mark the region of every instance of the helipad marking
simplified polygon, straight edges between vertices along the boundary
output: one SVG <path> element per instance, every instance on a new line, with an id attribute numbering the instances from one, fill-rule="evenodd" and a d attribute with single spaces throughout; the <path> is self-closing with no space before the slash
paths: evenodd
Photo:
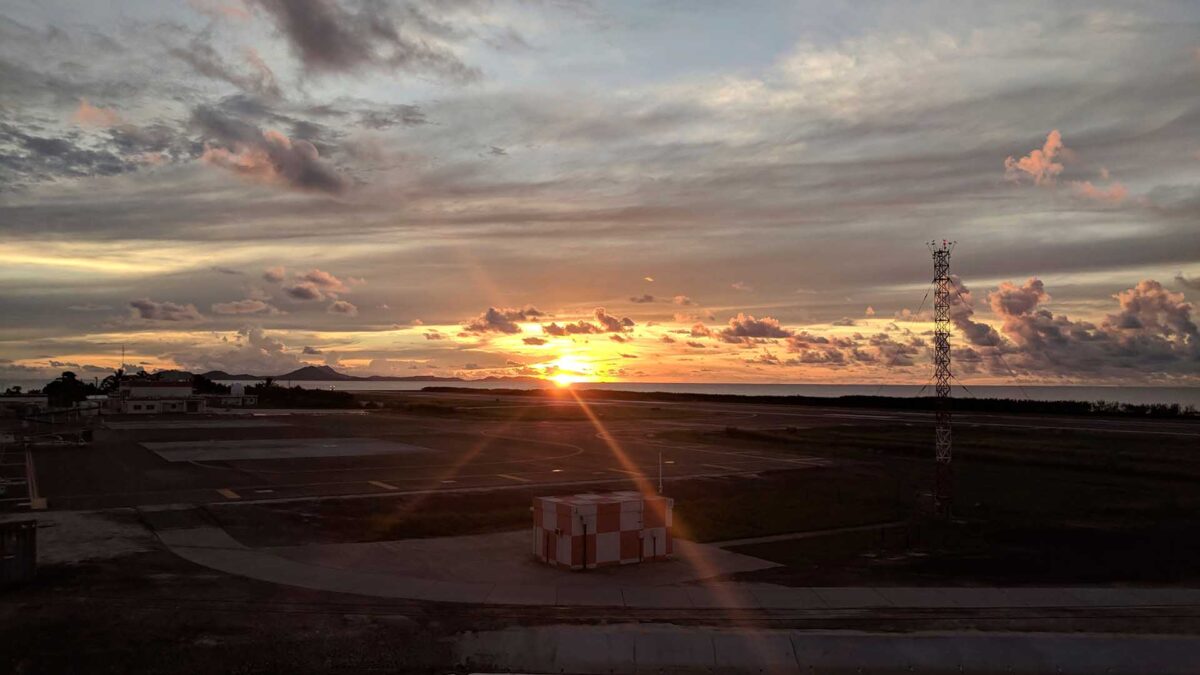
<path id="1" fill-rule="evenodd" d="M 400 489 L 396 486 L 385 482 L 372 480 L 367 482 L 370 484 L 383 489 L 390 490 L 396 490 Z"/>
<path id="2" fill-rule="evenodd" d="M 228 499 L 241 499 L 240 495 L 232 490 L 227 488 L 222 488 L 216 490 L 219 494 Z"/>
<path id="3" fill-rule="evenodd" d="M 517 476 L 506 474 L 497 474 L 497 476 L 504 478 L 510 479 L 515 481 L 528 483 L 533 480 Z"/>

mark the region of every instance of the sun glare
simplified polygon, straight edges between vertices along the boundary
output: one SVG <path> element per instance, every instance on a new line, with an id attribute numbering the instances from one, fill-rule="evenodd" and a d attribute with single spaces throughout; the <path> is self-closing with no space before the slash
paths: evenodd
<path id="1" fill-rule="evenodd" d="M 572 355 L 563 355 L 552 361 L 543 365 L 544 377 L 553 382 L 559 387 L 568 387 L 573 383 L 594 381 L 597 379 L 594 373 L 594 367 L 588 360 Z"/>

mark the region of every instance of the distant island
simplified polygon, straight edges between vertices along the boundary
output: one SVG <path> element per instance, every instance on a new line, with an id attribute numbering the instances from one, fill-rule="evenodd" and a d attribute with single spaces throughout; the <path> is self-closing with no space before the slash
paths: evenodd
<path id="1" fill-rule="evenodd" d="M 397 382 L 408 381 L 441 382 L 495 381 L 518 381 L 541 382 L 540 378 L 526 376 L 510 377 L 490 376 L 470 379 L 466 378 L 429 375 L 403 376 L 384 376 L 380 375 L 356 376 L 342 373 L 327 365 L 316 366 L 308 365 L 284 374 L 267 376 L 242 373 L 234 374 L 219 370 L 213 370 L 200 374 L 205 378 L 216 381 L 221 380 L 262 380 L 271 379 L 275 381 L 388 381 Z"/>

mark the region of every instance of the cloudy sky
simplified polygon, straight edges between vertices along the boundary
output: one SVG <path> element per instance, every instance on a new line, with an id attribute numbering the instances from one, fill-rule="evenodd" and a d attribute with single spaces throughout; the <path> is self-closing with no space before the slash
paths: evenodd
<path id="1" fill-rule="evenodd" d="M 145 367 L 275 374 L 312 362 L 356 374 L 535 375 L 600 380 L 925 383 L 929 377 L 929 240 L 953 239 L 955 364 L 965 382 L 1200 383 L 1200 335 L 1190 299 L 1200 296 L 1200 3 L 1181 2 L 782 2 L 522 0 L 0 0 L 0 381 L 29 381 L 71 368 L 91 377 L 126 360 Z"/>

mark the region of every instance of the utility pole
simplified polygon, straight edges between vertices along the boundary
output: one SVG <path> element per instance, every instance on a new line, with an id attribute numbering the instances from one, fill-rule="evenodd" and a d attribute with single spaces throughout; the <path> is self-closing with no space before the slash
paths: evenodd
<path id="1" fill-rule="evenodd" d="M 949 275 L 950 255 L 955 243 L 942 240 L 940 247 L 936 241 L 929 244 L 933 259 L 934 273 L 934 371 L 933 376 L 936 397 L 935 412 L 935 478 L 932 499 L 933 512 L 936 516 L 946 518 L 950 517 L 953 495 L 951 404 L 951 381 L 953 377 L 951 369 L 950 334 L 950 297 L 952 282 Z"/>
<path id="2" fill-rule="evenodd" d="M 658 456 L 658 470 L 659 475 L 658 486 L 658 493 L 662 495 L 663 489 L 663 470 L 662 453 L 663 452 L 659 451 Z"/>

